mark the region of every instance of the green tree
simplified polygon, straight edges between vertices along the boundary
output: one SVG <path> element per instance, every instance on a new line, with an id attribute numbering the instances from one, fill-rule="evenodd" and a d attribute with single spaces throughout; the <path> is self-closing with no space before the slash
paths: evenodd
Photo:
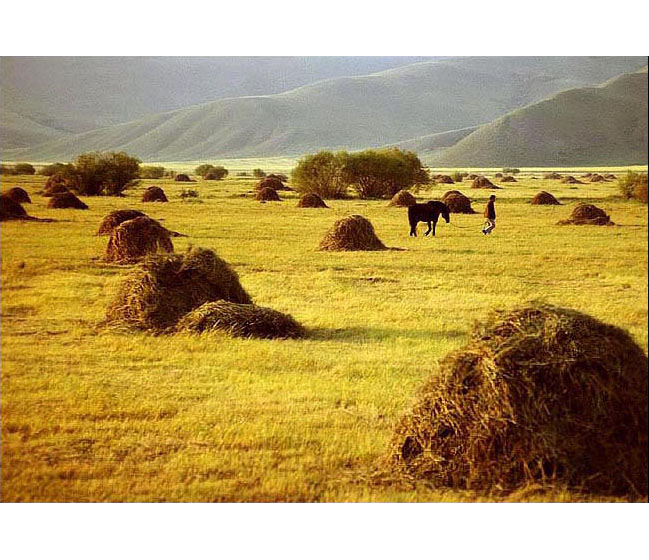
<path id="1" fill-rule="evenodd" d="M 139 172 L 139 177 L 142 179 L 159 179 L 164 177 L 165 173 L 165 168 L 161 166 L 141 166 Z"/>
<path id="2" fill-rule="evenodd" d="M 36 171 L 34 167 L 28 163 L 18 163 L 14 165 L 14 173 L 17 175 L 34 175 Z"/>
<path id="3" fill-rule="evenodd" d="M 267 175 L 266 174 L 262 169 L 258 168 L 255 168 L 252 173 L 254 178 L 263 178 Z"/>
<path id="4" fill-rule="evenodd" d="M 58 162 L 44 166 L 39 170 L 39 174 L 45 176 L 51 176 L 60 173 L 64 172 L 67 164 L 62 163 Z"/>
<path id="5" fill-rule="evenodd" d="M 211 164 L 203 164 L 198 166 L 195 170 L 195 174 L 204 178 L 206 174 L 210 172 L 215 167 Z"/>
<path id="6" fill-rule="evenodd" d="M 209 180 L 220 180 L 228 176 L 229 173 L 228 170 L 221 166 L 213 166 L 203 177 L 204 179 Z"/>
<path id="7" fill-rule="evenodd" d="M 347 191 L 347 185 L 344 180 L 343 173 L 347 156 L 346 152 L 333 153 L 329 151 L 321 151 L 315 154 L 308 155 L 299 160 L 296 167 L 292 170 L 291 181 L 297 191 L 303 194 L 310 193 L 315 193 L 324 198 L 344 198 Z"/>
<path id="8" fill-rule="evenodd" d="M 1 164 L 0 165 L 0 175 L 14 175 L 15 171 L 13 167 L 7 165 Z"/>
<path id="9" fill-rule="evenodd" d="M 127 188 L 135 183 L 138 177 L 140 160 L 123 152 L 93 152 L 78 156 L 75 161 L 71 172 L 75 175 L 78 192 L 88 196 L 101 195 L 120 195 Z"/>

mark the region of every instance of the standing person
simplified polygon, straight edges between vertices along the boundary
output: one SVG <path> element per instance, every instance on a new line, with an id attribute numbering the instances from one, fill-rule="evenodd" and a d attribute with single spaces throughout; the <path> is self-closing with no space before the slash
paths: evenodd
<path id="1" fill-rule="evenodd" d="M 490 196 L 484 212 L 484 215 L 486 219 L 486 222 L 481 232 L 486 235 L 491 233 L 495 227 L 495 222 L 496 216 L 494 204 L 495 202 L 496 196 L 492 194 Z"/>

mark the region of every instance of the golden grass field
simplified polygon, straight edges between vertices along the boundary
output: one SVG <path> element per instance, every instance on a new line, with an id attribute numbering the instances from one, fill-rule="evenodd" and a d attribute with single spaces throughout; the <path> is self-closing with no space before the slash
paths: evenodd
<path id="1" fill-rule="evenodd" d="M 411 403 L 416 390 L 434 371 L 436 361 L 465 342 L 471 324 L 496 307 L 508 307 L 535 299 L 574 308 L 624 328 L 647 350 L 647 205 L 619 198 L 616 182 L 571 186 L 524 177 L 496 192 L 497 228 L 489 238 L 480 234 L 482 209 L 491 191 L 469 189 L 469 181 L 458 187 L 473 199 L 478 215 L 451 215 L 451 225 L 439 222 L 436 238 L 410 237 L 405 208 L 387 208 L 387 201 L 329 201 L 330 209 L 297 209 L 297 193 L 280 193 L 285 202 L 261 204 L 252 199 L 253 178 L 189 184 L 148 180 L 128 191 L 126 198 L 83 198 L 91 210 L 49 210 L 39 192 L 45 177 L 2 177 L 2 189 L 22 185 L 34 200 L 24 208 L 33 216 L 57 219 L 55 223 L 3 222 L 1 228 L 2 270 L 1 312 L 2 501 L 470 501 L 500 499 L 494 496 L 391 483 L 369 476 L 386 452 L 394 423 Z M 156 336 L 100 328 L 99 324 L 118 281 L 131 268 L 104 264 L 100 260 L 108 238 L 93 235 L 109 210 L 135 207 L 189 237 L 173 239 L 178 252 L 190 245 L 212 248 L 238 271 L 242 284 L 257 303 L 292 315 L 310 330 L 308 339 L 295 341 L 240 340 L 216 335 Z M 319 241 L 335 220 L 354 212 L 370 219 L 383 243 L 406 251 L 327 253 L 315 251 Z M 582 199 L 595 203 L 610 214 L 617 227 L 555 226 Z M 558 489 L 553 493 L 508 496 L 510 500 L 609 500 Z M 140 203 L 141 190 L 153 183 L 164 187 L 170 203 Z M 538 190 L 550 190 L 564 206 L 534 207 L 527 202 Z M 419 193 L 419 199 L 436 198 L 456 185 L 440 185 Z M 197 188 L 200 202 L 182 202 L 181 189 Z"/>

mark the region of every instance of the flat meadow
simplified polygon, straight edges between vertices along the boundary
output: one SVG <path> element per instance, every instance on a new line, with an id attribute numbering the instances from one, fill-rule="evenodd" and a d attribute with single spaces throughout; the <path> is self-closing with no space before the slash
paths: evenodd
<path id="1" fill-rule="evenodd" d="M 576 185 L 531 178 L 532 170 L 524 170 L 517 181 L 495 191 L 470 189 L 470 180 L 458 185 L 438 185 L 418 191 L 418 200 L 437 199 L 447 190 L 457 188 L 472 198 L 476 215 L 451 214 L 451 225 L 439 221 L 436 237 L 409 237 L 406 208 L 387 207 L 388 201 L 330 200 L 328 209 L 297 209 L 297 192 L 279 192 L 284 202 L 263 204 L 254 200 L 252 177 L 179 184 L 170 180 L 144 180 L 123 197 L 82 197 L 90 210 L 53 210 L 39 193 L 46 180 L 40 176 L 2 176 L 2 190 L 21 185 L 34 201 L 24 206 L 30 215 L 57 221 L 1 223 L 1 317 L 2 501 L 475 501 L 501 498 L 432 487 L 422 483 L 407 485 L 373 475 L 387 451 L 395 422 L 411 404 L 418 387 L 435 372 L 436 361 L 465 343 L 472 324 L 493 310 L 536 300 L 576 309 L 628 330 L 646 352 L 647 348 L 647 205 L 620 197 L 616 182 Z M 211 334 L 162 336 L 105 328 L 100 325 L 115 288 L 132 266 L 108 265 L 101 260 L 108 238 L 94 235 L 102 218 L 112 210 L 136 208 L 186 236 L 172 239 L 178 253 L 191 245 L 213 249 L 233 266 L 254 302 L 290 314 L 309 330 L 304 340 L 246 340 Z M 337 218 L 360 213 L 371 221 L 381 241 L 402 251 L 339 253 L 317 251 L 318 243 Z M 603 207 L 617 225 L 608 227 L 555 225 L 581 200 Z M 490 193 L 496 193 L 497 227 L 490 237 L 481 234 L 483 208 Z M 549 495 L 510 496 L 506 499 L 608 500 L 559 489 Z M 141 203 L 140 196 L 148 185 L 160 185 L 167 194 L 170 203 Z M 562 202 L 562 206 L 531 206 L 528 201 L 540 190 L 548 190 Z M 180 198 L 182 189 L 196 189 L 199 198 Z"/>

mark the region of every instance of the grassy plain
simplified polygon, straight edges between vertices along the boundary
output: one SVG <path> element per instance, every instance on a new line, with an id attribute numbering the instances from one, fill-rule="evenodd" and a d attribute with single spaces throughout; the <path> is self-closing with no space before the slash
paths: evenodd
<path id="1" fill-rule="evenodd" d="M 385 453 L 394 423 L 410 404 L 417 387 L 434 371 L 435 361 L 464 343 L 471 324 L 495 307 L 506 307 L 536 299 L 575 308 L 627 329 L 646 351 L 647 347 L 647 206 L 619 198 L 615 182 L 574 186 L 525 178 L 497 192 L 497 228 L 489 238 L 481 235 L 482 216 L 452 215 L 451 225 L 439 224 L 437 238 L 409 238 L 405 208 L 388 208 L 385 201 L 330 201 L 331 209 L 297 209 L 295 193 L 282 194 L 285 202 L 261 204 L 251 198 L 253 179 L 236 179 L 185 185 L 168 181 L 146 181 L 122 198 L 85 198 L 91 210 L 47 210 L 46 199 L 37 194 L 44 177 L 2 177 L 2 189 L 21 184 L 34 200 L 26 208 L 31 215 L 56 219 L 56 223 L 4 222 L 1 227 L 2 271 L 1 311 L 2 501 L 443 501 L 496 499 L 465 492 L 379 483 L 366 477 Z M 137 208 L 190 237 L 173 239 L 179 252 L 191 244 L 211 248 L 233 265 L 255 302 L 291 314 L 310 330 L 309 338 L 299 341 L 235 340 L 213 335 L 155 336 L 101 329 L 98 325 L 118 281 L 130 268 L 106 265 L 100 259 L 107 240 L 94 234 L 102 217 L 113 209 Z M 407 250 L 373 253 L 320 253 L 314 248 L 335 219 L 357 212 L 371 219 L 380 238 L 389 246 Z M 581 200 L 593 201 L 611 214 L 615 227 L 555 226 Z M 150 184 L 160 184 L 170 198 L 169 204 L 140 203 L 141 191 Z M 549 190 L 565 204 L 557 207 L 532 207 L 527 201 L 539 190 Z M 549 496 L 513 496 L 508 499 L 605 499 L 560 490 Z M 475 200 L 474 207 L 481 212 L 490 191 L 470 190 L 468 183 L 458 187 Z M 181 188 L 197 188 L 200 202 L 182 202 Z M 433 199 L 452 186 L 440 185 L 418 195 Z"/>

